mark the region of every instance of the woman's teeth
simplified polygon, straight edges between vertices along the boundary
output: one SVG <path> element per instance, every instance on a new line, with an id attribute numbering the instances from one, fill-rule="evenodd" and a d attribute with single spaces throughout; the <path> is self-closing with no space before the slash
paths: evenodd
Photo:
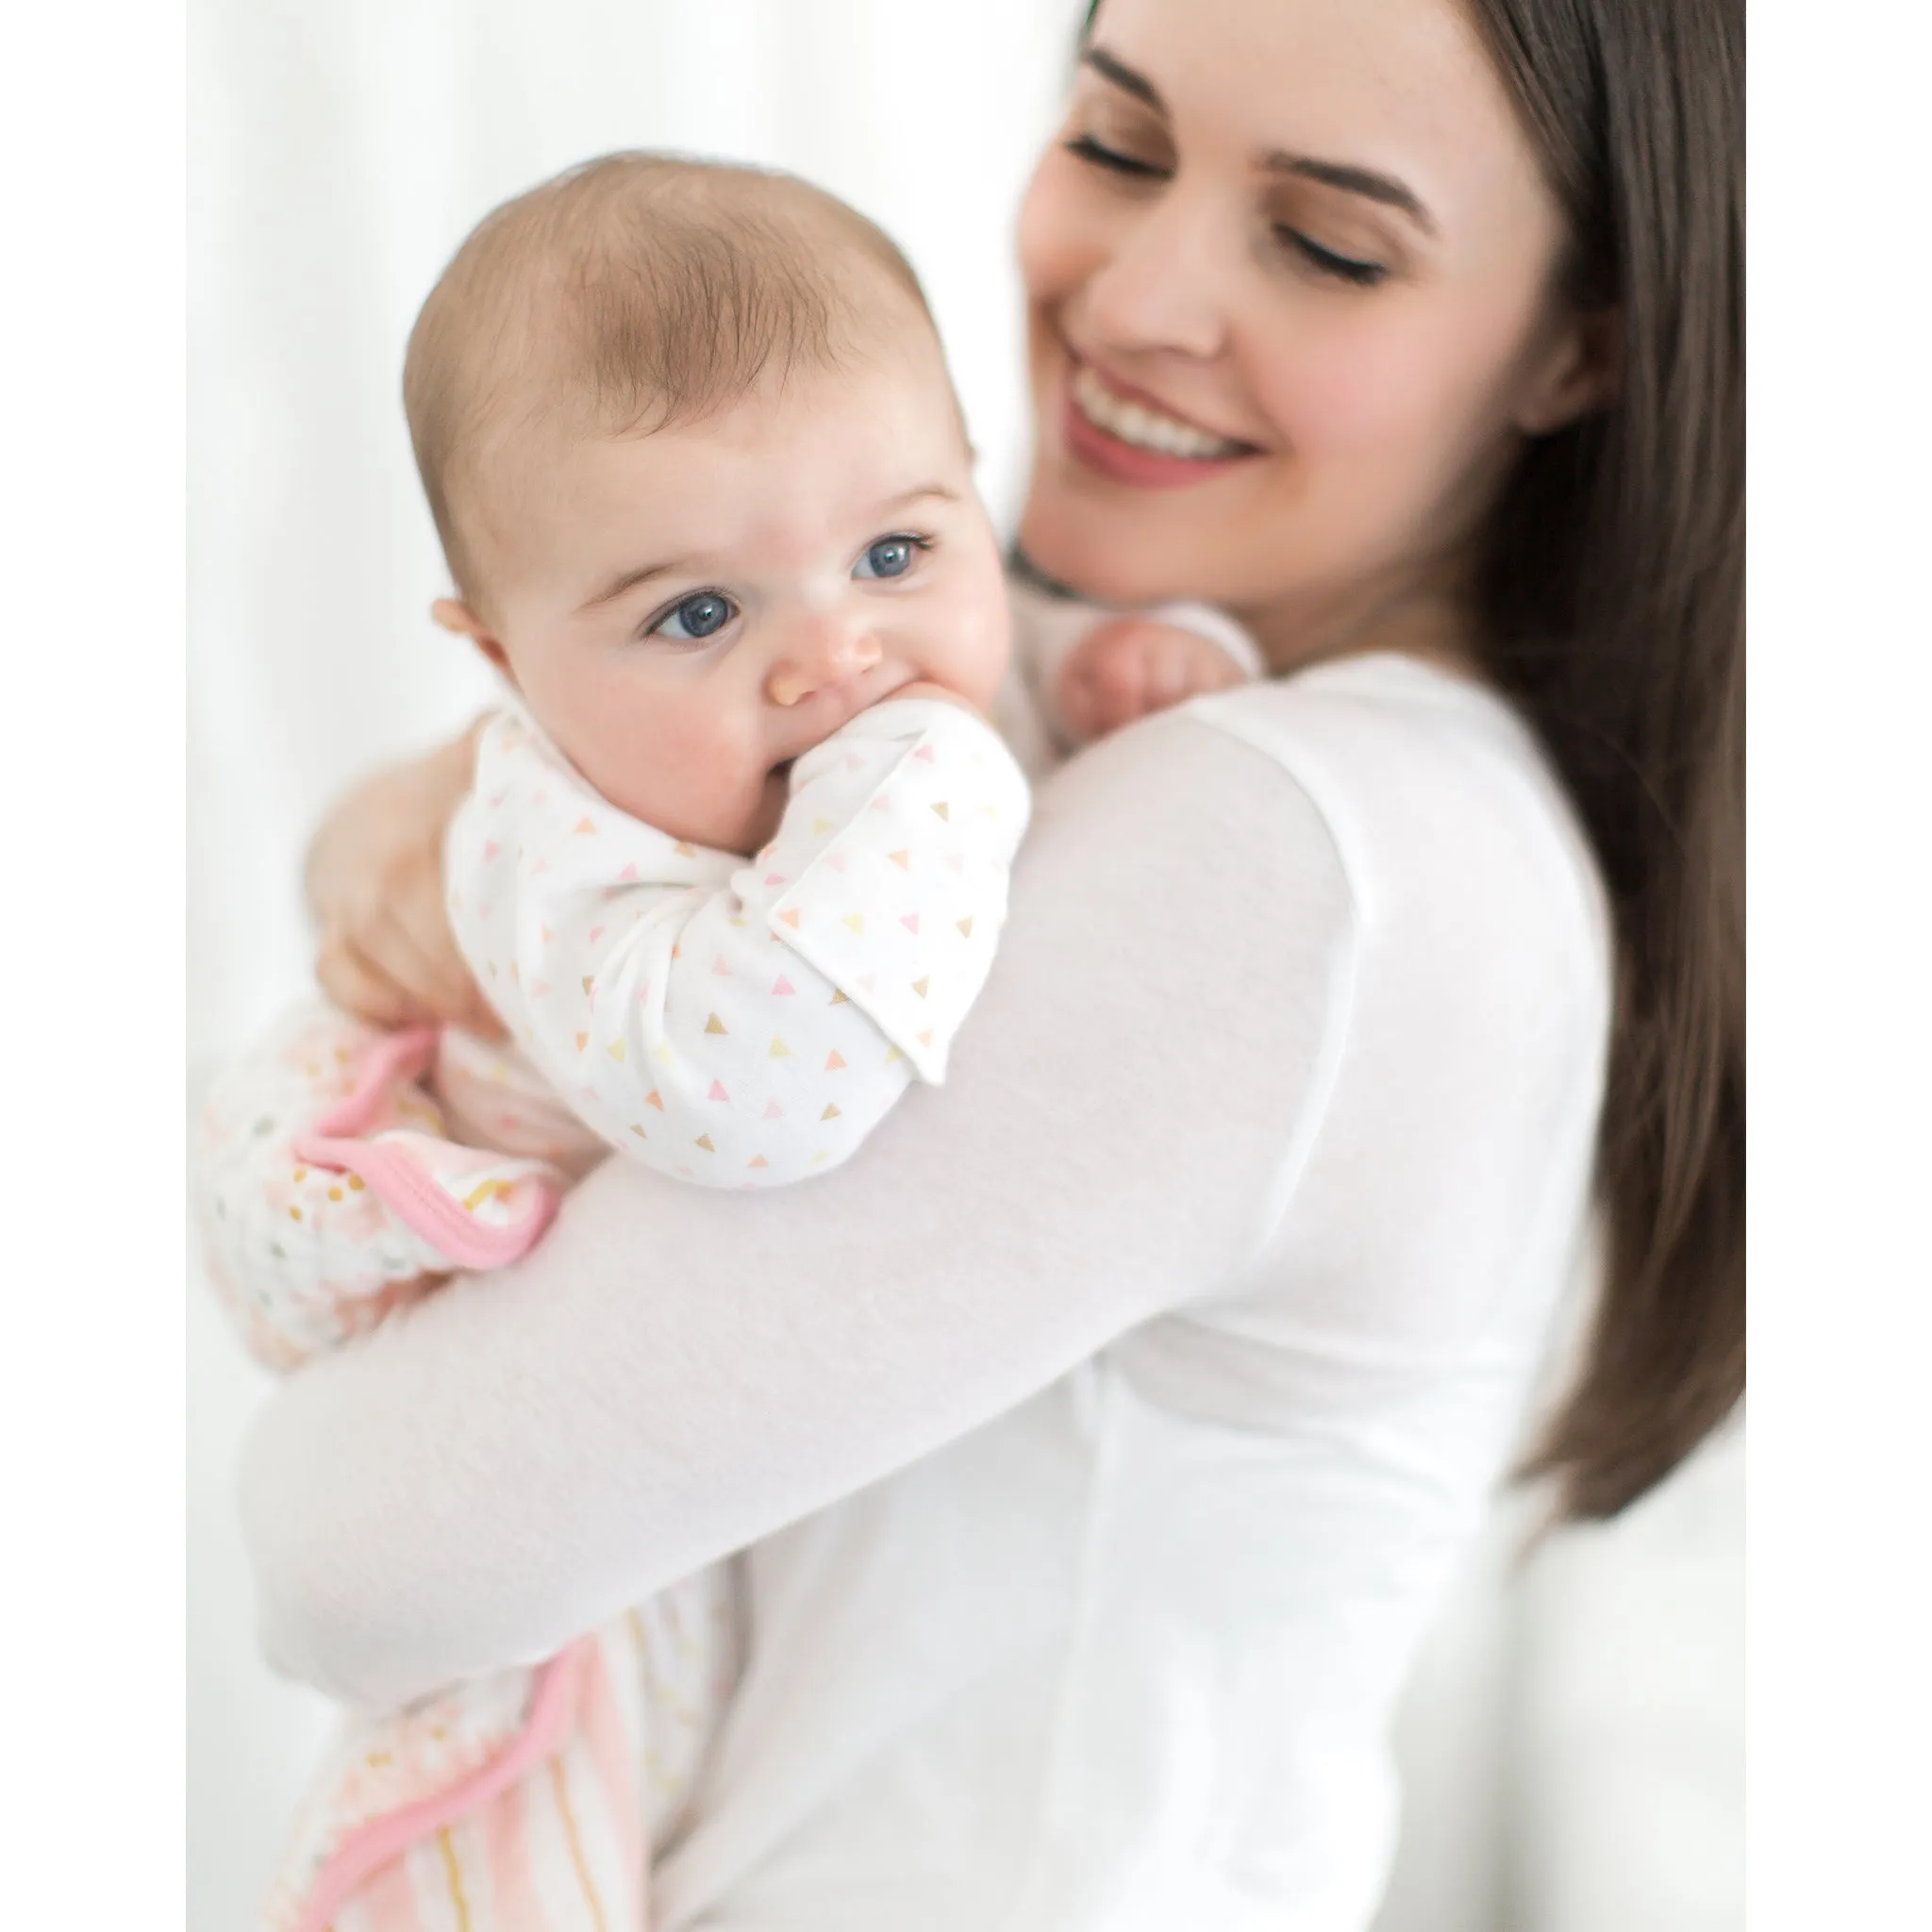
<path id="1" fill-rule="evenodd" d="M 1074 374 L 1071 391 L 1076 407 L 1088 421 L 1122 441 L 1162 454 L 1195 459 L 1222 458 L 1242 453 L 1246 445 L 1211 435 L 1141 404 L 1117 397 L 1090 367 L 1081 365 Z"/>

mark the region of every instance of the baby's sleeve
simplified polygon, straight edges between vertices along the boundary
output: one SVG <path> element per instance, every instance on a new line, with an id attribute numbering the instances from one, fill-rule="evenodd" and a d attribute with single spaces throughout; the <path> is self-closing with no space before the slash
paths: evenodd
<path id="1" fill-rule="evenodd" d="M 485 731 L 474 791 L 451 832 L 451 916 L 465 952 L 513 1037 L 579 1117 L 612 1146 L 680 1178 L 727 1188 L 773 1186 L 832 1168 L 849 1157 L 913 1079 L 942 1080 L 951 1043 L 985 980 L 1005 912 L 1008 870 L 1030 809 L 1024 775 L 994 732 L 961 706 L 925 699 L 887 702 L 861 714 L 795 763 L 787 812 L 771 844 L 753 860 L 675 841 L 608 806 L 525 724 Z"/>

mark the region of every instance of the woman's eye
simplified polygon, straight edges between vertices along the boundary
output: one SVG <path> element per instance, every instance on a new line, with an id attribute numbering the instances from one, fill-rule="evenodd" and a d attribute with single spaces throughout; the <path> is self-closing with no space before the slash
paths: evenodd
<path id="1" fill-rule="evenodd" d="M 647 634 L 680 641 L 704 640 L 721 631 L 738 612 L 729 599 L 717 592 L 704 591 L 683 598 L 650 626 Z"/>
<path id="2" fill-rule="evenodd" d="M 871 545 L 855 567 L 854 575 L 860 578 L 884 579 L 901 576 L 910 569 L 917 551 L 930 546 L 927 540 L 902 534 L 881 539 Z"/>
<path id="3" fill-rule="evenodd" d="M 1091 164 L 1115 173 L 1139 178 L 1158 178 L 1164 176 L 1166 170 L 1119 150 L 1107 146 L 1091 135 L 1083 134 L 1064 142 L 1067 151 Z"/>
<path id="4" fill-rule="evenodd" d="M 1278 238 L 1318 272 L 1360 287 L 1373 287 L 1386 278 L 1389 270 L 1378 262 L 1343 256 L 1323 246 L 1302 232 L 1291 227 L 1281 226 L 1276 229 Z"/>

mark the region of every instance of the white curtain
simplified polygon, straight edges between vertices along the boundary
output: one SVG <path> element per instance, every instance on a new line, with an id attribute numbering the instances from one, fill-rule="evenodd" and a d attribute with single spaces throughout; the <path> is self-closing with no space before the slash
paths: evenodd
<path id="1" fill-rule="evenodd" d="M 306 831 L 352 774 L 458 726 L 489 693 L 483 668 L 425 619 L 444 579 L 411 465 L 398 397 L 402 347 L 418 305 L 463 232 L 494 203 L 569 163 L 622 146 L 669 147 L 790 166 L 880 221 L 913 258 L 939 316 L 996 515 L 1010 516 L 1022 479 L 1026 423 L 1011 217 L 1066 78 L 1079 0 L 194 0 L 190 15 L 190 1050 L 199 1079 L 308 980 L 296 874 Z M 1731 1932 L 1740 1923 L 1737 1454 L 1731 1450 L 1608 1535 L 1561 1540 L 1519 1579 L 1501 1526 L 1451 1610 L 1404 1720 L 1411 1815 L 1386 1932 Z M 261 1388 L 210 1312 L 191 1261 L 191 1927 L 241 1932 L 323 1721 L 319 1703 L 270 1678 L 255 1660 L 231 1491 L 236 1442 Z"/>

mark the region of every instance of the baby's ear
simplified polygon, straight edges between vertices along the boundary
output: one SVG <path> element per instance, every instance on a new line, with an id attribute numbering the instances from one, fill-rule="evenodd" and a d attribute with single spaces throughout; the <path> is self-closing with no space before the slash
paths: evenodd
<path id="1" fill-rule="evenodd" d="M 466 604 L 457 599 L 444 597 L 433 601 L 430 613 L 433 621 L 447 631 L 469 637 L 479 650 L 514 686 L 516 681 L 504 648 L 482 619 Z"/>

